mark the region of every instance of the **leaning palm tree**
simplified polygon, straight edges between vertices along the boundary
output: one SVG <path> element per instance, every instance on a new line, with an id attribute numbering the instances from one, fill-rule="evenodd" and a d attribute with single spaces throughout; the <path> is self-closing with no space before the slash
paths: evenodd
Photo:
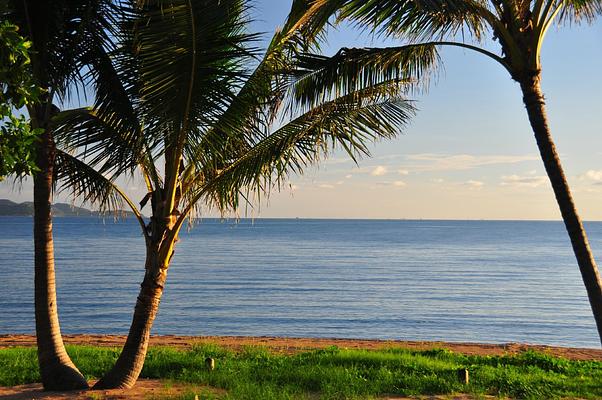
<path id="1" fill-rule="evenodd" d="M 250 47 L 257 36 L 245 33 L 248 22 L 246 0 L 210 0 L 199 2 L 182 0 L 166 2 L 158 1 L 134 2 L 118 36 L 121 45 L 111 56 L 95 59 L 103 75 L 97 79 L 95 108 L 72 111 L 56 119 L 63 142 L 70 144 L 77 157 L 71 157 L 72 168 L 64 168 L 59 174 L 75 195 L 106 208 L 106 202 L 118 193 L 136 215 L 146 244 L 145 272 L 126 343 L 114 367 L 95 386 L 99 388 L 132 387 L 143 366 L 152 325 L 157 312 L 181 226 L 205 206 L 213 206 L 222 211 L 232 210 L 284 183 L 290 173 L 300 173 L 338 147 L 354 158 L 368 154 L 367 142 L 377 139 L 394 137 L 414 112 L 413 104 L 405 99 L 406 90 L 415 87 L 415 73 L 432 67 L 438 58 L 434 47 L 343 50 L 332 57 L 311 54 L 315 37 L 303 37 L 293 28 L 306 10 L 306 1 L 295 1 L 287 23 L 273 37 L 264 55 L 258 59 L 256 50 Z M 114 177 L 125 172 L 142 174 L 148 194 L 137 204 L 112 183 Z M 92 166 L 107 179 L 92 174 L 82 175 Z M 146 220 L 141 214 L 144 206 L 149 206 L 150 220 Z"/>
<path id="2" fill-rule="evenodd" d="M 576 257 L 596 323 L 599 336 L 602 342 L 602 281 L 581 220 L 579 216 L 550 131 L 545 106 L 545 99 L 541 89 L 541 65 L 540 54 L 546 32 L 555 24 L 590 22 L 602 13 L 602 0 L 596 0 L 417 0 L 315 0 L 304 18 L 298 22 L 308 32 L 317 31 L 333 15 L 337 13 L 340 20 L 349 18 L 364 26 L 369 26 L 387 36 L 405 37 L 417 46 L 456 46 L 479 52 L 500 64 L 520 86 L 523 96 L 523 100 L 545 169 L 550 181 Z M 485 37 L 489 36 L 500 44 L 501 54 L 495 54 L 482 45 Z M 458 37 L 471 39 L 471 42 L 459 41 Z"/>
<path id="3" fill-rule="evenodd" d="M 57 311 L 51 209 L 54 169 L 57 154 L 50 120 L 59 112 L 54 103 L 68 97 L 70 92 L 81 80 L 81 70 L 87 59 L 97 52 L 105 51 L 105 46 L 110 40 L 106 33 L 111 27 L 112 4 L 109 0 L 52 1 L 23 0 L 10 2 L 7 13 L 1 16 L 18 26 L 21 34 L 32 43 L 31 54 L 31 71 L 33 83 L 44 91 L 37 102 L 26 104 L 32 130 L 41 132 L 35 151 L 35 163 L 39 170 L 33 174 L 34 188 L 35 313 L 38 360 L 44 388 L 50 390 L 64 390 L 88 387 L 87 382 L 66 353 L 61 335 Z"/>

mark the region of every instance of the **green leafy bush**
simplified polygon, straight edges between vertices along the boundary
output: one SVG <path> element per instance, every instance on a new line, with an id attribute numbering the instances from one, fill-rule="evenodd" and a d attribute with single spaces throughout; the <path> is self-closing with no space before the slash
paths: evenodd
<path id="1" fill-rule="evenodd" d="M 35 142 L 41 131 L 40 129 L 31 129 L 26 117 L 17 111 L 38 99 L 42 92 L 32 81 L 29 51 L 32 42 L 27 41 L 20 35 L 16 26 L 3 20 L 0 24 L 0 160 L 0 180 L 11 174 L 19 176 L 28 175 L 38 170 L 35 164 Z"/>

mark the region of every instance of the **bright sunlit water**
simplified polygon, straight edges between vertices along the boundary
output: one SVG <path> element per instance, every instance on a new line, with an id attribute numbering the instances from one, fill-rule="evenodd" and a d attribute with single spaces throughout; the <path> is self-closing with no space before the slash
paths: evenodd
<path id="1" fill-rule="evenodd" d="M 182 233 L 170 270 L 154 334 L 287 336 L 328 337 L 495 342 L 521 342 L 584 347 L 599 347 L 597 332 L 568 237 L 561 222 L 361 220 L 289 220 L 222 221 L 209 219 Z M 137 223 L 131 220 L 114 224 L 112 218 L 56 218 L 54 224 L 59 308 L 63 333 L 93 333 L 126 334 L 144 269 L 144 245 Z M 25 217 L 0 217 L 0 333 L 34 333 L 32 219 Z M 586 224 L 594 252 L 602 255 L 602 222 Z"/>

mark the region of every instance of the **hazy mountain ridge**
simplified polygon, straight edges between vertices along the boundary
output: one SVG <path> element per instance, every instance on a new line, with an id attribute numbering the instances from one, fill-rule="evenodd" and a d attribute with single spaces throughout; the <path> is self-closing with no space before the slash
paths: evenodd
<path id="1" fill-rule="evenodd" d="M 33 206 L 33 202 L 29 202 L 17 203 L 7 199 L 0 199 L 0 216 L 33 216 L 34 212 Z M 52 205 L 52 215 L 55 217 L 67 217 L 98 216 L 102 215 L 101 213 L 84 208 L 65 203 L 56 203 Z M 127 216 L 133 216 L 133 213 L 126 211 L 120 211 L 117 213 L 123 213 Z"/>

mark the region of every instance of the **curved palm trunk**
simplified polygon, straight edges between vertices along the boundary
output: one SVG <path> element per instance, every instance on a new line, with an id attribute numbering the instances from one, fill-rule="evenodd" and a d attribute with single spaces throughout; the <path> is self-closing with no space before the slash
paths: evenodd
<path id="1" fill-rule="evenodd" d="M 166 278 L 168 264 L 168 260 L 161 260 L 158 249 L 159 245 L 147 242 L 146 271 L 137 300 L 132 321 L 126 342 L 121 354 L 113 368 L 93 387 L 97 389 L 131 388 L 137 380 L 143 367 L 147 351 L 152 326 L 158 310 Z"/>
<path id="2" fill-rule="evenodd" d="M 519 81 L 523 95 L 523 99 L 544 165 L 552 186 L 577 260 L 597 326 L 599 336 L 602 343 L 602 281 L 595 261 L 590 248 L 587 236 L 577 211 L 553 141 L 547 121 L 544 96 L 541 91 L 540 82 L 540 73 L 535 76 Z"/>
<path id="3" fill-rule="evenodd" d="M 86 380 L 75 366 L 66 352 L 60 330 L 57 308 L 51 209 L 51 197 L 53 180 L 54 146 L 51 129 L 46 129 L 41 136 L 37 151 L 37 165 L 42 170 L 34 175 L 34 241 L 35 263 L 35 309 L 37 350 L 40 372 L 44 388 L 48 390 L 68 390 L 88 388 Z"/>

